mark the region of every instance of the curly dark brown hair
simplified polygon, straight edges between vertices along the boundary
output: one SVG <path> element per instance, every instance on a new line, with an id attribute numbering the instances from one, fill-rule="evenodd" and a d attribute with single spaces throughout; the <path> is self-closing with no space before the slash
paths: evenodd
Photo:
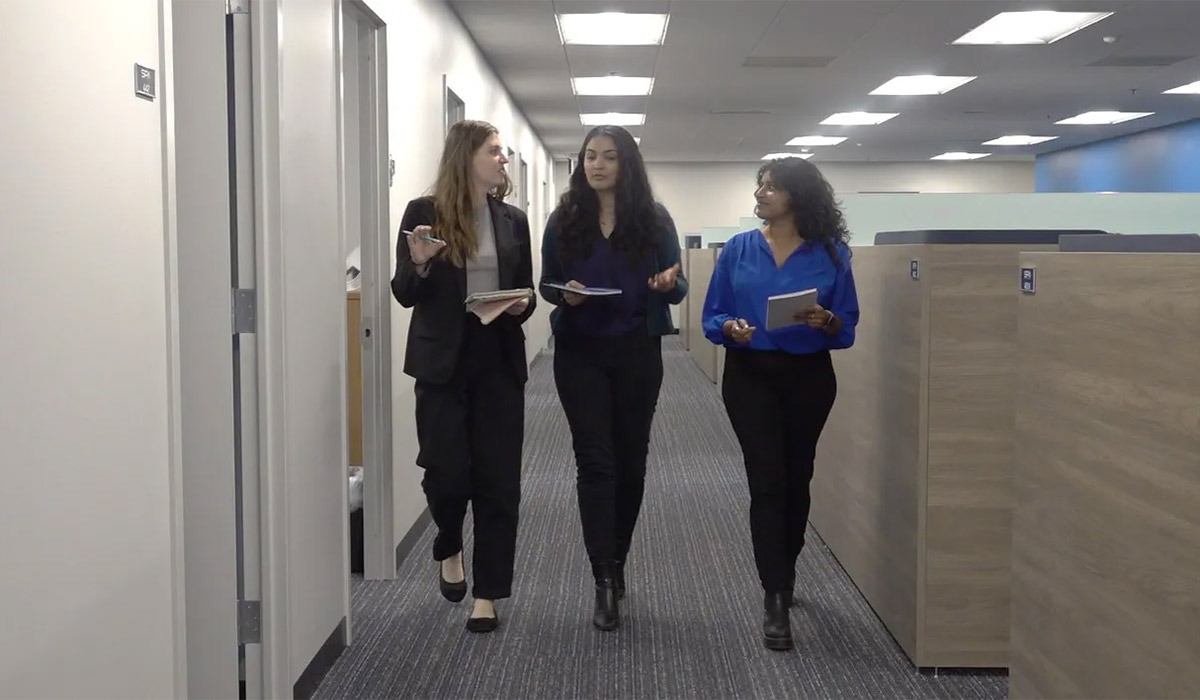
<path id="1" fill-rule="evenodd" d="M 805 159 L 794 157 L 766 161 L 758 170 L 757 184 L 761 186 L 764 175 L 769 173 L 773 184 L 787 193 L 791 212 L 797 230 L 805 240 L 822 244 L 839 268 L 842 260 L 837 251 L 837 243 L 844 243 L 850 256 L 849 246 L 850 234 L 834 190 L 817 167 Z"/>

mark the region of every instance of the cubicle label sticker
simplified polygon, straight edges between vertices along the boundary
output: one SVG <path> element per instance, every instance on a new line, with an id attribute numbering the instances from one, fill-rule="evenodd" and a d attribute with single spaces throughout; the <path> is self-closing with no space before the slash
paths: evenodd
<path id="1" fill-rule="evenodd" d="M 912 259 L 910 262 L 910 275 L 911 279 L 916 280 L 920 279 L 919 259 Z"/>
<path id="2" fill-rule="evenodd" d="M 1036 286 L 1036 269 L 1032 266 L 1022 266 L 1020 274 L 1020 287 L 1022 292 L 1028 294 L 1034 294 Z"/>
<path id="3" fill-rule="evenodd" d="M 156 96 L 156 89 L 155 70 L 135 63 L 134 69 L 135 77 L 135 94 L 140 97 L 150 100 L 154 100 Z"/>

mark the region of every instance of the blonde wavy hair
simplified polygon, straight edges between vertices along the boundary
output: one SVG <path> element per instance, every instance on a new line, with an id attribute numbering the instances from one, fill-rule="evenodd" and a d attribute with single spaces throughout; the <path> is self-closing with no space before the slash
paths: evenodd
<path id="1" fill-rule="evenodd" d="M 435 208 L 437 217 L 435 232 L 447 244 L 445 254 L 451 263 L 459 267 L 465 266 L 465 261 L 477 255 L 478 247 L 472 192 L 474 179 L 473 162 L 476 154 L 499 129 L 486 121 L 464 120 L 453 125 L 447 134 L 434 189 Z M 506 173 L 502 183 L 487 193 L 501 201 L 511 192 L 511 183 Z"/>

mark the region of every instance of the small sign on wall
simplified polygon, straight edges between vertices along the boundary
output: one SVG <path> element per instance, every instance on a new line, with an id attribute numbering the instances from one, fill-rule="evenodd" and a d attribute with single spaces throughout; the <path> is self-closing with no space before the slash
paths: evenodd
<path id="1" fill-rule="evenodd" d="M 1034 294 L 1036 287 L 1036 268 L 1033 266 L 1022 266 L 1020 269 L 1020 287 L 1022 292 L 1026 294 Z"/>
<path id="2" fill-rule="evenodd" d="M 920 280 L 920 268 L 918 259 L 912 259 L 910 262 L 910 276 L 912 280 Z"/>
<path id="3" fill-rule="evenodd" d="M 153 101 L 156 96 L 156 91 L 155 70 L 135 63 L 135 94 L 140 97 Z"/>

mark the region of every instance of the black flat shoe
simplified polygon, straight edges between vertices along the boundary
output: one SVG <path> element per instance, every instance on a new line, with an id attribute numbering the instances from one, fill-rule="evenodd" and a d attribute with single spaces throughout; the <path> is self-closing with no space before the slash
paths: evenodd
<path id="1" fill-rule="evenodd" d="M 482 617 L 478 618 L 474 617 L 469 618 L 466 623 L 466 631 L 473 633 L 489 633 L 495 631 L 499 626 L 499 619 L 497 615 L 496 617 Z"/>
<path id="2" fill-rule="evenodd" d="M 764 600 L 764 611 L 763 634 L 764 644 L 767 649 L 777 651 L 786 651 L 792 649 L 794 645 L 790 626 L 789 613 L 789 596 L 784 593 L 766 593 Z"/>
<path id="3" fill-rule="evenodd" d="M 456 603 L 461 601 L 465 598 L 467 591 L 467 584 L 466 580 L 456 583 L 451 583 L 445 580 L 442 574 L 441 563 L 438 561 L 438 569 L 439 589 L 442 596 L 449 601 Z"/>

